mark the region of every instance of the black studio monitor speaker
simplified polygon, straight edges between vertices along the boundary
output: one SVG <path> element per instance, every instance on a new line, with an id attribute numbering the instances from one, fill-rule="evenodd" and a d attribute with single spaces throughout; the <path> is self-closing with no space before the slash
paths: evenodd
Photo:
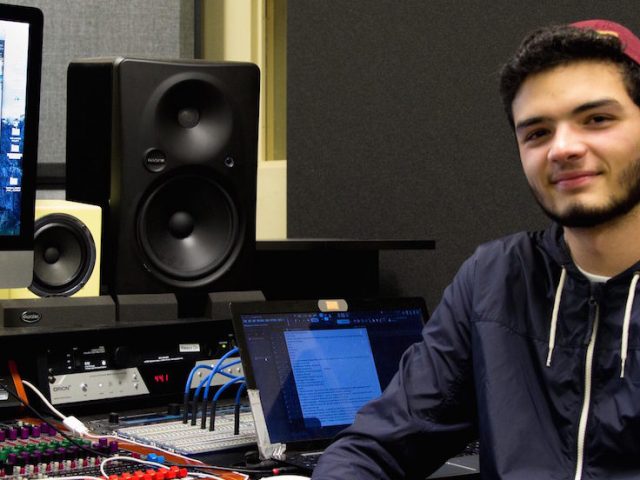
<path id="1" fill-rule="evenodd" d="M 252 287 L 251 273 L 255 250 L 255 229 L 259 84 L 259 68 L 249 63 L 218 63 L 184 60 L 176 61 L 124 58 L 75 60 L 68 67 L 66 190 L 67 199 L 99 205 L 103 208 L 102 282 L 111 295 L 204 292 L 248 289 Z"/>

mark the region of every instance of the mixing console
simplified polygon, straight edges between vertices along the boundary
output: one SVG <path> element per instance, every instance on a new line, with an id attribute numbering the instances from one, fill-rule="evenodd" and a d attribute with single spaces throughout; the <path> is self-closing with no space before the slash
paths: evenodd
<path id="1" fill-rule="evenodd" d="M 113 462 L 109 465 L 108 472 L 108 480 L 158 480 L 189 479 L 194 477 L 190 477 L 187 469 L 174 466 L 163 468 L 151 468 L 137 469 L 128 462 Z"/>
<path id="2" fill-rule="evenodd" d="M 100 335 L 87 335 L 86 331 L 58 331 L 50 333 L 1 336 L 0 381 L 8 390 L 0 390 L 0 480 L 33 480 L 54 477 L 98 477 L 110 480 L 169 480 L 185 477 L 186 471 L 146 471 L 156 465 L 137 466 L 129 462 L 109 461 L 106 473 L 100 469 L 106 459 L 116 456 L 137 457 L 141 460 L 150 460 L 157 454 L 155 462 L 162 465 L 173 463 L 195 465 L 204 462 L 221 468 L 201 470 L 227 480 L 243 480 L 247 475 L 223 469 L 243 465 L 244 454 L 256 446 L 255 426 L 248 406 L 242 407 L 239 416 L 234 415 L 233 397 L 242 398 L 236 387 L 219 396 L 214 431 L 210 431 L 212 403 L 220 385 L 226 384 L 230 375 L 237 376 L 243 374 L 237 357 L 231 357 L 223 375 L 218 373 L 209 383 L 212 393 L 209 397 L 207 416 L 203 420 L 201 412 L 184 424 L 180 408 L 190 373 L 196 365 L 205 364 L 210 368 L 196 371 L 190 386 L 193 397 L 198 389 L 211 390 L 202 383 L 213 364 L 233 350 L 231 322 L 192 321 L 186 325 L 181 322 L 164 327 L 165 340 L 147 343 L 148 326 L 127 326 L 100 331 Z M 71 441 L 41 420 L 18 418 L 25 410 L 18 399 L 17 381 L 28 378 L 26 395 L 36 415 L 40 412 L 62 418 L 64 414 L 55 412 L 55 406 L 61 406 L 65 413 L 73 412 L 91 433 L 82 437 L 70 434 Z M 197 405 L 192 401 L 188 414 L 192 418 Z M 202 477 L 190 468 L 188 479 Z M 61 420 L 51 420 L 51 424 L 58 425 Z"/>
<path id="3" fill-rule="evenodd" d="M 20 421 L 0 424 L 0 478 L 6 479 L 21 478 L 40 478 L 47 476 L 78 475 L 89 470 L 96 472 L 103 459 L 118 452 L 119 448 L 118 442 L 112 441 L 102 438 L 95 442 L 81 439 L 74 439 L 75 443 L 63 437 L 47 424 L 39 424 Z M 88 449 L 94 450 L 92 454 Z"/>
<path id="4" fill-rule="evenodd" d="M 202 475 L 177 466 L 162 466 L 165 457 L 153 453 L 143 454 L 131 452 L 120 448 L 119 442 L 102 437 L 93 442 L 79 437 L 64 438 L 48 424 L 17 420 L 0 424 L 0 480 L 30 480 L 65 477 L 98 477 L 107 480 L 173 480 L 178 479 L 195 480 Z M 220 478 L 231 479 L 247 479 L 246 475 L 230 472 L 218 473 Z M 137 460 L 146 463 L 153 461 L 154 465 L 138 465 L 131 462 Z M 180 423 L 186 430 L 190 427 Z M 246 420 L 241 420 L 247 429 Z M 159 433 L 154 433 L 159 438 Z"/>

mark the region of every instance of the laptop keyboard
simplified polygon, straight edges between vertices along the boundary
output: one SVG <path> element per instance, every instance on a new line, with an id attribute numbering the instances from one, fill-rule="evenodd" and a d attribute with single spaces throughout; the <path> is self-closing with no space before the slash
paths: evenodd
<path id="1" fill-rule="evenodd" d="M 474 455 L 478 455 L 480 451 L 480 448 L 479 441 L 469 443 L 462 452 L 456 456 L 460 457 L 463 456 Z"/>
<path id="2" fill-rule="evenodd" d="M 310 470 L 314 469 L 322 453 L 323 452 L 314 452 L 310 453 L 287 453 L 287 463 L 288 463 Z M 461 457 L 475 455 L 479 455 L 479 440 L 466 445 L 468 446 L 459 454 L 455 457 Z"/>
<path id="3" fill-rule="evenodd" d="M 311 453 L 288 453 L 286 457 L 286 462 L 305 469 L 313 470 L 317 464 L 322 452 L 315 452 Z"/>

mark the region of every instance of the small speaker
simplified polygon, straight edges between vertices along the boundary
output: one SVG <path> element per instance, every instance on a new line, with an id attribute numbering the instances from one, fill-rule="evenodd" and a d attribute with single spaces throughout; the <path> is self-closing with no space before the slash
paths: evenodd
<path id="1" fill-rule="evenodd" d="M 101 210 L 99 206 L 61 200 L 37 200 L 35 210 L 34 245 L 34 267 L 32 285 L 27 288 L 9 290 L 9 299 L 19 299 L 46 297 L 91 297 L 100 295 L 100 253 L 101 231 Z"/>
<path id="2" fill-rule="evenodd" d="M 246 63 L 113 58 L 74 60 L 68 67 L 66 190 L 66 199 L 100 205 L 103 209 L 102 282 L 113 296 L 173 293 L 182 297 L 214 291 L 251 289 L 255 244 L 255 227 L 259 85 L 260 74 L 256 65 Z"/>

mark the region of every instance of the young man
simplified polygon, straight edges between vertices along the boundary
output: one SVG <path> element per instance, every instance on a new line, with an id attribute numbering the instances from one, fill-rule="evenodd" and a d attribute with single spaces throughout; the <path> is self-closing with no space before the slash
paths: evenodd
<path id="1" fill-rule="evenodd" d="M 363 407 L 355 422 L 324 454 L 312 478 L 317 479 L 423 479 L 475 438 L 480 437 L 481 477 L 492 480 L 640 478 L 640 298 L 635 299 L 640 270 L 640 40 L 620 24 L 600 20 L 538 30 L 527 37 L 501 74 L 501 91 L 509 119 L 513 126 L 524 172 L 536 200 L 554 222 L 546 231 L 513 235 L 481 246 L 462 266 L 424 330 L 424 341 L 413 346 L 404 356 L 398 374 L 380 398 Z"/>

